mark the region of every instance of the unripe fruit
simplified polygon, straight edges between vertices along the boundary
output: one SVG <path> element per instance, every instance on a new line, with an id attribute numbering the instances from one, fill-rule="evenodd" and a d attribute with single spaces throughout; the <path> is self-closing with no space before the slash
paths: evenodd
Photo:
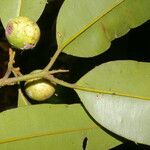
<path id="1" fill-rule="evenodd" d="M 16 48 L 24 50 L 30 49 L 34 48 L 39 40 L 40 36 L 40 30 L 37 24 L 29 19 L 30 18 L 24 17 L 22 17 L 20 16 L 10 20 L 7 25 L 6 28 L 5 33 L 6 37 L 11 45 L 12 45 Z"/>
<path id="2" fill-rule="evenodd" d="M 54 84 L 52 84 L 49 80 L 45 79 L 41 79 L 37 78 L 37 79 L 28 80 L 25 84 L 25 91 L 28 97 L 34 100 L 39 101 L 43 101 L 49 98 L 55 93 L 55 89 Z M 34 73 L 35 73 L 39 71 L 40 70 L 36 70 L 36 71 L 31 72 Z"/>

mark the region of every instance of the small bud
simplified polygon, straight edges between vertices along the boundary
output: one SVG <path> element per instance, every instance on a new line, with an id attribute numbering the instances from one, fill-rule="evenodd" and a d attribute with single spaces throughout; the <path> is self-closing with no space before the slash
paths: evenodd
<path id="1" fill-rule="evenodd" d="M 40 30 L 37 24 L 29 19 L 30 18 L 24 17 L 22 17 L 20 16 L 10 20 L 7 25 L 6 27 L 5 34 L 10 44 L 14 46 L 16 48 L 23 50 L 31 49 L 34 48 L 39 40 L 40 36 Z"/>

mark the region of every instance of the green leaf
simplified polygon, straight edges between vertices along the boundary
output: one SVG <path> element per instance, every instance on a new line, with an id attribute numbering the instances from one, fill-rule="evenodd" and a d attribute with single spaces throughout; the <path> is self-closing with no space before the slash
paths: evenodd
<path id="1" fill-rule="evenodd" d="M 133 0 L 135 1 L 127 0 L 111 0 L 107 1 L 103 0 L 94 0 L 90 1 L 82 0 L 78 1 L 72 0 L 65 0 L 60 10 L 57 21 L 57 36 L 58 48 L 63 50 L 64 53 L 70 54 L 75 56 L 84 57 L 91 57 L 102 53 L 107 50 L 110 46 L 112 40 L 121 36 L 125 34 L 132 28 L 134 28 L 140 25 L 146 21 L 150 18 L 150 0 Z"/>
<path id="2" fill-rule="evenodd" d="M 39 150 L 43 149 L 48 150 L 46 149 L 67 150 L 82 150 L 83 142 L 86 137 L 87 139 L 87 144 L 86 149 L 104 150 L 109 149 L 121 143 L 121 142 L 109 135 L 93 122 L 85 112 L 83 108 L 79 104 L 71 105 L 53 105 L 45 104 L 41 105 L 37 105 L 25 107 L 21 107 L 0 113 L 0 132 L 1 130 L 0 139 L 0 149 L 5 150 L 11 149 L 12 150 L 19 150 L 34 149 Z"/>
<path id="3" fill-rule="evenodd" d="M 18 107 L 26 106 L 31 105 L 30 103 L 23 94 L 21 90 L 22 89 L 18 89 Z"/>
<path id="4" fill-rule="evenodd" d="M 150 110 L 150 101 L 143 100 L 139 99 L 120 96 L 115 95 L 103 94 L 88 92 L 76 90 L 83 103 L 87 110 L 96 121 L 103 126 L 113 132 L 121 136 L 136 142 L 139 143 L 150 145 L 150 116 L 149 118 Z"/>
<path id="5" fill-rule="evenodd" d="M 45 0 L 1 0 L 0 3 L 0 17 L 4 27 L 6 27 L 7 24 L 9 20 L 15 17 L 21 16 L 25 16 L 30 18 L 34 21 L 36 22 L 41 15 L 45 7 L 47 1 Z"/>
<path id="6" fill-rule="evenodd" d="M 80 90 L 76 90 L 81 100 L 85 106 L 88 111 L 96 121 L 105 127 L 113 132 L 126 138 L 132 140 L 136 142 L 150 145 L 150 116 L 149 118 L 150 110 L 150 94 L 149 90 L 150 88 L 150 63 L 139 62 L 133 61 L 112 61 L 114 62 L 109 62 L 101 65 L 95 68 L 88 73 L 80 79 L 77 83 L 79 85 L 87 88 L 89 92 L 84 91 Z"/>
<path id="7" fill-rule="evenodd" d="M 81 78 L 77 83 L 78 85 L 89 88 L 96 91 L 96 92 L 108 94 L 113 94 L 123 96 L 132 97 L 150 100 L 150 94 L 149 90 L 150 88 L 150 63 L 133 61 L 131 60 L 127 60 L 125 61 L 113 61 L 106 63 L 103 64 L 97 67 L 96 67 Z"/>

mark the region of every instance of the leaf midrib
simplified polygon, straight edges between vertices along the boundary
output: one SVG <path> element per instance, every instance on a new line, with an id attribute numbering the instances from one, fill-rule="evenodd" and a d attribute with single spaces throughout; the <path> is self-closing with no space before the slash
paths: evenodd
<path id="1" fill-rule="evenodd" d="M 45 132 L 37 133 L 29 135 L 24 136 L 12 137 L 6 139 L 2 139 L 0 140 L 0 144 L 3 144 L 11 142 L 26 140 L 34 138 L 37 138 L 45 136 L 51 136 L 63 134 L 76 132 L 85 131 L 98 129 L 98 126 L 94 125 L 96 126 L 93 126 L 86 128 L 70 129 L 57 131 L 56 133 L 56 131 L 54 132 L 49 131 Z"/>
<path id="2" fill-rule="evenodd" d="M 58 48 L 62 50 L 61 51 L 68 45 L 72 42 L 85 31 L 93 25 L 107 14 L 109 13 L 114 9 L 124 2 L 126 0 L 121 0 L 123 1 L 118 2 L 118 4 L 115 4 L 117 5 L 111 7 L 111 8 L 108 9 L 110 10 L 105 10 L 107 11 L 94 19 L 93 20 L 93 21 L 89 23 L 82 28 L 81 29 L 80 31 L 74 34 L 74 35 L 64 42 L 64 45 L 63 43 L 61 47 Z"/>

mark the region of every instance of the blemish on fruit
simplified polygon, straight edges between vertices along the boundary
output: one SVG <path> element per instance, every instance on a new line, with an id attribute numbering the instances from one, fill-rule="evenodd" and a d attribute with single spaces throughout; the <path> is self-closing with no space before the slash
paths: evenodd
<path id="1" fill-rule="evenodd" d="M 23 50 L 27 49 L 31 49 L 35 47 L 35 45 L 33 44 L 24 44 L 26 45 L 22 48 Z"/>
<path id="2" fill-rule="evenodd" d="M 28 18 L 26 17 L 21 16 L 14 18 L 9 21 L 7 27 L 6 25 L 6 29 L 5 34 L 8 41 L 14 47 L 18 49 L 25 50 L 34 48 L 39 40 L 40 36 L 40 29 L 37 24 Z"/>
<path id="3" fill-rule="evenodd" d="M 13 30 L 13 24 L 11 23 L 9 23 L 6 28 L 6 32 L 5 30 L 6 34 L 7 35 L 9 36 L 12 32 Z"/>

